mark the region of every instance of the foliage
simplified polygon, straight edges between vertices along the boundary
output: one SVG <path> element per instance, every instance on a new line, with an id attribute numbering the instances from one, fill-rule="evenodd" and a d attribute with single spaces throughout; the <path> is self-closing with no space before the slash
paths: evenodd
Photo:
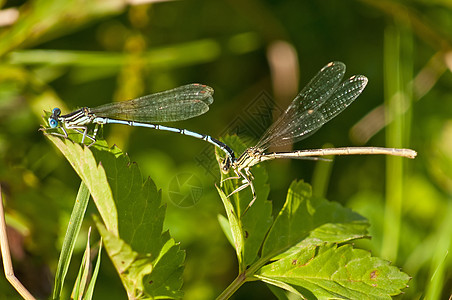
<path id="1" fill-rule="evenodd" d="M 90 240 L 95 245 L 103 228 L 90 217 L 96 215 L 105 228 L 108 241 L 130 246 L 133 232 L 122 232 L 118 222 L 135 211 L 124 202 L 123 194 L 117 195 L 123 208 L 119 209 L 108 177 L 102 177 L 103 168 L 118 161 L 126 173 L 140 179 L 134 182 L 143 194 L 137 200 L 142 203 L 146 189 L 163 219 L 155 221 L 161 226 L 148 233 L 161 241 L 151 250 L 158 252 L 178 241 L 187 254 L 184 265 L 182 290 L 186 299 L 211 299 L 219 295 L 235 277 L 262 258 L 263 243 L 288 199 L 284 197 L 290 186 L 303 195 L 310 194 L 300 179 L 313 185 L 311 202 L 331 200 L 341 210 L 348 206 L 369 220 L 369 239 L 361 239 L 363 234 L 358 227 L 352 247 L 344 237 L 316 248 L 323 253 L 349 252 L 349 258 L 365 257 L 362 249 L 391 262 L 412 277 L 401 298 L 448 299 L 451 293 L 450 254 L 452 242 L 451 167 L 452 114 L 450 61 L 452 9 L 447 1 L 360 0 L 356 1 L 171 1 L 136 5 L 137 1 L 26 0 L 0 2 L 0 175 L 11 247 L 16 274 L 33 295 L 41 299 L 50 298 L 55 286 L 53 276 L 65 269 L 58 269 L 58 257 L 73 252 L 60 295 L 68 299 L 87 245 L 89 228 L 93 227 Z M 41 111 L 59 107 L 65 114 L 80 106 L 94 106 L 128 99 L 194 82 L 208 84 L 215 89 L 215 100 L 208 114 L 172 125 L 217 137 L 236 133 L 250 146 L 294 97 L 298 90 L 326 63 L 335 60 L 344 61 L 350 74 L 364 74 L 370 79 L 362 95 L 342 114 L 293 149 L 318 148 L 327 142 L 339 147 L 357 144 L 411 147 L 420 153 L 414 161 L 376 157 L 338 157 L 333 163 L 305 161 L 274 161 L 252 168 L 259 191 L 258 199 L 241 220 L 238 216 L 232 231 L 215 186 L 221 181 L 212 146 L 188 137 L 117 125 L 105 126 L 103 133 L 109 144 L 120 147 L 85 150 L 63 143 L 74 157 L 74 166 L 86 182 L 92 175 L 100 181 L 89 189 L 94 201 L 89 201 L 77 240 L 67 245 L 65 239 L 80 184 L 79 174 L 37 129 L 42 125 Z M 123 299 L 127 296 L 115 266 L 107 255 L 103 255 L 93 294 L 94 299 Z M 235 299 L 268 298 L 271 291 L 280 298 L 288 297 L 286 291 L 274 285 L 248 282 L 235 292 Z M 149 270 L 138 264 L 149 258 L 132 246 L 127 257 L 135 257 L 127 271 L 142 275 Z M 249 189 L 228 198 L 239 217 L 249 199 Z M 0 279 L 0 299 L 20 299 L 7 281 Z M 200 194 L 181 205 L 172 195 L 186 196 L 194 181 Z M 288 283 L 285 288 L 299 294 L 308 292 Z M 177 243 L 170 248 L 181 262 L 182 254 Z M 196 178 L 176 190 L 181 178 Z M 152 273 L 165 278 L 165 270 L 152 269 Z M 122 155 L 123 151 L 140 166 L 140 170 Z M 167 230 L 171 233 L 171 243 L 163 244 Z M 226 182 L 220 190 L 230 189 L 235 182 Z M 86 163 L 97 167 L 87 170 L 83 167 Z M 99 167 L 99 159 L 110 162 Z M 263 170 L 268 167 L 268 180 Z M 145 180 L 149 175 L 155 183 Z M 237 242 L 240 248 L 229 246 Z"/>
<path id="2" fill-rule="evenodd" d="M 87 243 L 78 275 L 74 287 L 71 298 L 76 299 L 92 299 L 94 288 L 97 278 L 100 267 L 102 243 L 100 243 L 99 250 L 97 254 L 97 261 L 94 269 L 90 277 L 91 265 L 91 252 L 89 240 L 90 234 L 89 230 Z M 60 298 L 60 295 L 56 293 L 58 291 L 54 290 L 54 299 Z M 57 279 L 59 279 L 57 273 Z M 64 280 L 61 281 L 64 282 Z"/>
<path id="3" fill-rule="evenodd" d="M 167 232 L 162 232 L 165 209 L 161 206 L 160 195 L 152 181 L 146 180 L 143 184 L 141 174 L 136 164 L 131 164 L 127 157 L 114 147 L 109 149 L 104 146 L 96 146 L 92 151 L 88 148 L 80 146 L 67 139 L 63 141 L 59 138 L 48 134 L 48 137 L 65 156 L 82 179 L 92 196 L 102 220 L 96 220 L 96 225 L 103 239 L 105 247 L 117 271 L 130 298 L 177 298 L 181 296 L 180 290 L 182 283 L 181 277 L 184 254 Z"/>
<path id="4" fill-rule="evenodd" d="M 90 197 L 89 191 L 85 184 L 82 182 L 80 186 L 68 226 L 62 247 L 55 276 L 55 281 L 53 291 L 53 298 L 56 299 L 61 297 L 61 293 L 63 288 L 64 282 L 72 256 L 74 248 L 85 214 Z M 88 266 L 90 261 L 89 258 L 89 239 L 88 239 L 83 261 L 84 260 Z M 100 263 L 100 258 L 97 259 Z"/>
<path id="5" fill-rule="evenodd" d="M 226 196 L 237 188 L 238 184 L 227 184 L 226 195 L 221 189 L 219 192 L 227 213 L 233 240 L 232 244 L 236 250 L 239 264 L 239 274 L 234 282 L 223 293 L 220 299 L 227 298 L 243 283 L 258 279 L 268 284 L 274 285 L 305 298 L 311 297 L 322 298 L 340 297 L 355 299 L 369 297 L 376 299 L 389 299 L 391 295 L 398 295 L 409 281 L 409 276 L 380 258 L 373 257 L 366 251 L 355 249 L 346 242 L 366 237 L 368 224 L 364 218 L 348 209 L 322 198 L 313 196 L 309 185 L 302 182 L 292 182 L 285 203 L 274 221 L 271 215 L 271 202 L 267 201 L 268 187 L 265 183 L 267 176 L 262 167 L 253 173 L 257 197 L 255 204 L 247 211 L 243 211 L 253 196 L 249 193 L 241 192 L 231 195 L 232 201 Z M 235 137 L 226 138 L 226 143 L 235 148 L 244 148 Z M 240 185 L 242 180 L 233 179 Z M 223 224 L 223 230 L 229 231 Z M 224 182 L 230 183 L 231 179 Z"/>

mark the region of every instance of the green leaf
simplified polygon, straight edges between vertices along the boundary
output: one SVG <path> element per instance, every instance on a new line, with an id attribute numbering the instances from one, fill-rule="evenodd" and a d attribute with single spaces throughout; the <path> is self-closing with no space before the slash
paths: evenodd
<path id="1" fill-rule="evenodd" d="M 302 294 L 297 290 L 290 285 L 281 281 L 276 280 L 268 278 L 260 278 L 263 282 L 267 283 L 267 286 L 277 298 L 282 300 L 285 299 L 289 300 L 294 298 L 288 296 L 288 292 L 289 292 L 297 296 L 297 298 L 303 298 Z"/>
<path id="2" fill-rule="evenodd" d="M 57 137 L 50 135 L 46 135 L 62 153 L 88 188 L 102 219 L 109 231 L 116 233 L 118 232 L 118 219 L 116 207 L 112 192 L 110 188 L 104 168 L 96 161 L 92 152 L 87 147 L 83 147 L 67 139 L 63 140 Z"/>
<path id="3" fill-rule="evenodd" d="M 310 246 L 268 265 L 264 266 L 257 272 L 256 277 L 269 283 L 273 280 L 287 283 L 294 287 L 302 294 L 307 290 L 317 298 L 371 299 L 391 299 L 390 296 L 398 294 L 405 288 L 410 277 L 392 265 L 387 261 L 371 256 L 369 251 L 354 249 L 350 244 L 339 247 L 335 244 L 325 244 L 316 246 Z"/>
<path id="4" fill-rule="evenodd" d="M 136 163 L 131 163 L 128 157 L 120 153 L 115 146 L 110 151 L 106 151 L 102 148 L 94 148 L 93 153 L 97 161 L 101 162 L 108 176 L 108 180 L 115 202 L 117 208 L 119 236 L 131 246 L 135 251 L 143 253 L 152 253 L 157 256 L 168 237 L 162 234 L 164 217 L 165 217 L 165 206 L 161 206 L 161 195 L 152 180 L 147 180 L 143 183 L 143 177 Z"/>
<path id="5" fill-rule="evenodd" d="M 302 182 L 293 182 L 289 190 L 286 201 L 283 207 L 271 228 L 263 245 L 262 253 L 262 257 L 272 257 L 280 254 L 309 236 L 312 231 L 326 224 L 335 224 L 324 228 L 320 231 L 313 233 L 313 237 L 318 237 L 329 242 L 336 241 L 335 231 L 344 235 L 342 224 L 347 224 L 344 229 L 348 230 L 350 223 L 361 229 L 366 226 L 366 220 L 358 214 L 351 211 L 350 209 L 344 208 L 337 203 L 331 202 L 321 198 L 313 198 L 310 186 Z"/>
<path id="6" fill-rule="evenodd" d="M 97 219 L 96 224 L 104 239 L 105 247 L 116 268 L 120 273 L 122 281 L 126 288 L 129 298 L 144 297 L 142 296 L 157 298 L 180 298 L 184 295 L 180 290 L 182 283 L 183 264 L 185 257 L 184 251 L 180 251 L 178 244 L 177 246 L 173 239 L 169 239 L 162 249 L 161 255 L 157 259 L 153 259 L 150 255 L 143 255 L 138 253 L 122 240 L 109 233 Z"/>
<path id="7" fill-rule="evenodd" d="M 238 258 L 239 266 L 243 266 L 243 256 L 244 240 L 244 236 L 241 225 L 239 219 L 236 214 L 235 209 L 232 204 L 223 192 L 222 190 L 217 187 L 218 192 L 223 203 L 228 217 L 229 222 L 230 230 L 233 240 L 233 245 L 235 249 Z"/>
<path id="8" fill-rule="evenodd" d="M 165 213 L 165 206 L 161 206 L 161 194 L 150 179 L 144 181 L 137 164 L 131 162 L 117 147 L 107 148 L 104 142 L 97 143 L 90 148 L 82 147 L 67 140 L 62 141 L 54 136 L 49 136 L 66 157 L 90 190 L 104 224 L 97 220 L 96 224 L 105 244 L 105 249 L 113 262 L 130 297 L 181 298 L 182 272 L 185 255 L 167 232 L 162 232 Z"/>
<path id="9" fill-rule="evenodd" d="M 80 266 L 79 271 L 73 290 L 71 297 L 71 298 L 76 299 L 81 299 L 84 294 L 87 285 L 89 274 L 91 260 L 90 251 L 90 241 L 89 243 L 91 228 L 88 233 L 88 236 L 84 254 L 82 260 L 82 262 Z"/>
<path id="10" fill-rule="evenodd" d="M 152 273 L 144 277 L 145 286 L 147 294 L 155 298 L 173 298 L 177 299 L 183 297 L 183 292 L 180 290 L 183 283 L 182 277 L 183 273 L 183 263 L 185 259 L 185 252 L 180 250 L 179 244 L 176 244 L 173 239 L 169 239 L 162 250 L 162 254 L 158 259 L 155 265 Z"/>
<path id="11" fill-rule="evenodd" d="M 90 282 L 86 291 L 84 299 L 88 300 L 92 299 L 92 298 L 94 291 L 94 287 L 96 282 L 100 267 L 102 247 L 102 239 L 101 239 L 99 244 L 99 248 L 97 258 L 96 265 L 94 270 L 92 274 Z"/>
<path id="12" fill-rule="evenodd" d="M 61 293 L 64 283 L 64 282 L 72 256 L 73 251 L 84 217 L 89 200 L 89 191 L 86 185 L 82 182 L 80 186 L 69 222 L 59 259 L 56 274 L 53 295 L 53 299 L 57 299 L 61 297 Z"/>
<path id="13" fill-rule="evenodd" d="M 239 260 L 239 275 L 221 295 L 219 299 L 227 299 L 245 282 L 258 279 L 279 289 L 272 289 L 279 298 L 285 299 L 291 296 L 281 292 L 281 288 L 302 298 L 361 298 L 372 297 L 385 299 L 400 292 L 406 285 L 409 277 L 385 261 L 371 257 L 367 251 L 356 249 L 349 245 L 339 247 L 336 245 L 358 239 L 367 238 L 367 229 L 369 225 L 366 219 L 341 205 L 313 195 L 309 185 L 302 182 L 293 182 L 287 194 L 286 202 L 273 223 L 267 206 L 268 187 L 265 183 L 267 177 L 261 166 L 251 168 L 255 177 L 253 181 L 258 197 L 255 203 L 245 214 L 241 215 L 250 199 L 250 193 L 246 189 L 227 198 L 226 195 L 240 186 L 240 180 L 227 180 L 219 191 L 228 216 L 230 230 Z M 232 137 L 227 139 L 227 143 L 238 148 L 245 147 Z M 226 234 L 228 234 L 224 219 L 219 218 Z M 246 250 L 255 250 L 255 256 L 247 255 Z M 261 237 L 254 240 L 249 237 Z"/>
<path id="14" fill-rule="evenodd" d="M 153 268 L 151 256 L 141 255 L 135 251 L 123 240 L 119 238 L 107 230 L 105 226 L 95 217 L 94 217 L 97 228 L 103 238 L 104 244 L 108 254 L 120 275 L 122 281 L 127 291 L 129 298 L 139 296 L 144 289 L 143 280 L 144 276 L 151 273 Z"/>
<path id="15" fill-rule="evenodd" d="M 257 199 L 251 207 L 245 211 L 253 197 L 249 187 L 238 193 L 233 194 L 228 198 L 225 197 L 225 193 L 221 192 L 220 195 L 228 215 L 231 225 L 239 261 L 240 270 L 244 270 L 250 265 L 258 259 L 258 253 L 267 232 L 273 222 L 271 202 L 267 200 L 269 192 L 269 187 L 267 184 L 268 176 L 264 168 L 260 166 L 253 168 L 254 183 Z M 236 136 L 229 136 L 224 138 L 224 142 L 233 148 L 238 153 L 245 151 L 246 147 Z M 225 180 L 223 188 L 228 195 L 241 185 L 241 179 Z M 231 172 L 225 175 L 223 179 L 236 175 Z M 236 220 L 230 218 L 231 213 L 235 216 Z M 235 202 L 235 207 L 231 205 L 231 201 Z M 238 226 L 238 228 L 233 227 Z"/>
<path id="16" fill-rule="evenodd" d="M 218 214 L 217 218 L 220 225 L 225 235 L 232 246 L 234 246 L 234 240 L 232 234 L 231 228 L 229 225 L 228 221 L 223 215 L 219 214 Z"/>
<path id="17" fill-rule="evenodd" d="M 367 231 L 369 224 L 363 220 L 363 222 L 335 223 L 328 223 L 321 226 L 311 231 L 308 237 L 286 251 L 277 256 L 273 257 L 272 260 L 276 260 L 280 258 L 280 256 L 285 256 L 291 253 L 297 252 L 301 248 L 318 245 L 324 243 L 343 243 L 358 239 L 368 238 Z"/>

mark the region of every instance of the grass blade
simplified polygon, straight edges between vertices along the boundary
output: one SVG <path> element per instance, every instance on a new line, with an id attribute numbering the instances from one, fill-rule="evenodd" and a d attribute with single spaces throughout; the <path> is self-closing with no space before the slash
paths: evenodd
<path id="1" fill-rule="evenodd" d="M 82 182 L 79 189 L 70 219 L 68 228 L 67 229 L 62 248 L 60 255 L 56 273 L 55 277 L 55 281 L 53 293 L 53 299 L 60 299 L 62 290 L 64 283 L 65 277 L 67 273 L 71 259 L 76 240 L 79 233 L 89 200 L 90 193 L 86 185 Z"/>

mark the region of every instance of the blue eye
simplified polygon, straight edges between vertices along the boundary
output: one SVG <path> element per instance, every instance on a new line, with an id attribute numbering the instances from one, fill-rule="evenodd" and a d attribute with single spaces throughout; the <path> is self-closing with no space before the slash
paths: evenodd
<path id="1" fill-rule="evenodd" d="M 59 116 L 61 114 L 61 110 L 59 108 L 55 108 L 52 110 L 52 114 L 55 116 Z"/>
<path id="2" fill-rule="evenodd" d="M 51 128 L 56 128 L 58 125 L 58 121 L 52 118 L 48 118 L 50 119 L 48 121 Z"/>

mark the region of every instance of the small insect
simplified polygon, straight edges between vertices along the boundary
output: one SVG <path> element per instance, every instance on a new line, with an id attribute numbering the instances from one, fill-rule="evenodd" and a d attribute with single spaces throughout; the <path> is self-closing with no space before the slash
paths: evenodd
<path id="1" fill-rule="evenodd" d="M 224 151 L 227 157 L 225 165 L 230 165 L 235 159 L 233 151 L 225 144 L 209 136 L 184 129 L 180 129 L 151 123 L 178 121 L 188 119 L 203 114 L 209 110 L 209 105 L 213 103 L 213 96 L 214 91 L 211 87 L 200 84 L 189 84 L 174 89 L 153 94 L 127 101 L 111 103 L 99 106 L 94 108 L 84 107 L 68 114 L 62 116 L 60 108 L 54 108 L 51 115 L 48 120 L 50 128 L 41 128 L 45 131 L 53 129 L 61 129 L 63 133 L 51 132 L 51 134 L 68 138 L 67 129 L 72 129 L 83 135 L 82 138 L 82 144 L 87 137 L 91 142 L 88 147 L 95 143 L 99 125 L 110 124 L 120 124 L 132 126 L 142 127 L 173 132 L 201 139 L 214 145 Z M 88 135 L 88 124 L 95 124 L 93 135 Z"/>

